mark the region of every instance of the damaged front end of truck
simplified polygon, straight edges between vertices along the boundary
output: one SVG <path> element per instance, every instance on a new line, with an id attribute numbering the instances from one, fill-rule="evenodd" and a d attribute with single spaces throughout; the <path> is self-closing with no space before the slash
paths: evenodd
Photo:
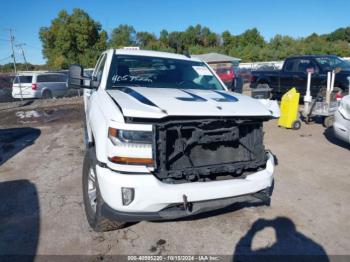
<path id="1" fill-rule="evenodd" d="M 195 119 L 189 118 L 180 119 L 176 118 L 166 119 L 154 125 L 154 149 L 155 169 L 154 173 L 157 178 L 163 182 L 168 183 L 178 183 L 199 182 L 239 178 L 243 178 L 250 173 L 258 171 L 266 166 L 267 158 L 267 154 L 263 142 L 263 122 L 270 119 L 266 117 L 253 117 L 249 118 L 229 117 L 214 117 L 210 118 L 199 118 Z"/>

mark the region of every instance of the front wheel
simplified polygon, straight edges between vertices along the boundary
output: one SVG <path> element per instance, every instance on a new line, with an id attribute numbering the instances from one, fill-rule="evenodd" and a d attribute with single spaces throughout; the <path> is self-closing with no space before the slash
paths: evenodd
<path id="1" fill-rule="evenodd" d="M 301 128 L 301 121 L 299 120 L 295 120 L 292 124 L 292 129 L 297 130 Z"/>
<path id="2" fill-rule="evenodd" d="M 97 164 L 95 151 L 93 147 L 86 150 L 83 166 L 83 195 L 84 207 L 87 219 L 89 224 L 93 229 L 94 231 L 101 232 L 109 231 L 119 229 L 125 226 L 126 222 L 111 220 L 107 218 L 102 215 L 102 207 L 104 203 L 99 189 L 96 172 L 96 164 Z"/>
<path id="3" fill-rule="evenodd" d="M 332 116 L 328 116 L 324 118 L 323 122 L 323 126 L 327 128 L 331 127 L 332 125 L 333 127 L 334 117 Z"/>

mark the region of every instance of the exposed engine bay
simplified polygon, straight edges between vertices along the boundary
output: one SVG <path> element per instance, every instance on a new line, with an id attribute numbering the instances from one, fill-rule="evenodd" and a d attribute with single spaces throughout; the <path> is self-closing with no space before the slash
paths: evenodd
<path id="1" fill-rule="evenodd" d="M 169 183 L 181 183 L 199 181 L 209 181 L 221 179 L 230 179 L 244 176 L 252 171 L 256 172 L 260 168 L 265 167 L 267 159 L 265 148 L 263 144 L 263 120 L 259 119 L 215 118 L 205 119 L 168 120 L 154 125 L 155 133 L 154 146 L 155 174 L 161 181 Z"/>

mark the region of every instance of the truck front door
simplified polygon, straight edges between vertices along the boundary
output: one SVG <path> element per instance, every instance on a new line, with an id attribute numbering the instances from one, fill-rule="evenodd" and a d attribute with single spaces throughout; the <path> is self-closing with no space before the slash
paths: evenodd
<path id="1" fill-rule="evenodd" d="M 282 95 L 292 88 L 292 87 L 296 87 L 296 83 L 295 81 L 297 73 L 297 72 L 296 68 L 298 63 L 298 59 L 291 58 L 286 60 L 280 74 L 280 80 L 279 93 Z"/>

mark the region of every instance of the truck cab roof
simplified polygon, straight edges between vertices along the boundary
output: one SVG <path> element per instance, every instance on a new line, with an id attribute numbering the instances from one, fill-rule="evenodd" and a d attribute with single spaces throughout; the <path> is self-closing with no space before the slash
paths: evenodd
<path id="1" fill-rule="evenodd" d="M 317 55 L 295 55 L 287 57 L 286 59 L 299 58 L 306 58 L 304 59 L 311 58 L 326 57 L 334 57 L 337 55 L 324 55 L 321 54 Z"/>
<path id="2" fill-rule="evenodd" d="M 152 57 L 169 58 L 181 60 L 194 61 L 201 61 L 199 58 L 187 56 L 182 54 L 178 54 L 166 52 L 156 51 L 144 50 L 140 50 L 120 49 L 111 49 L 115 54 L 124 55 L 146 56 Z M 111 50 L 107 50 L 106 52 L 110 51 Z"/>

